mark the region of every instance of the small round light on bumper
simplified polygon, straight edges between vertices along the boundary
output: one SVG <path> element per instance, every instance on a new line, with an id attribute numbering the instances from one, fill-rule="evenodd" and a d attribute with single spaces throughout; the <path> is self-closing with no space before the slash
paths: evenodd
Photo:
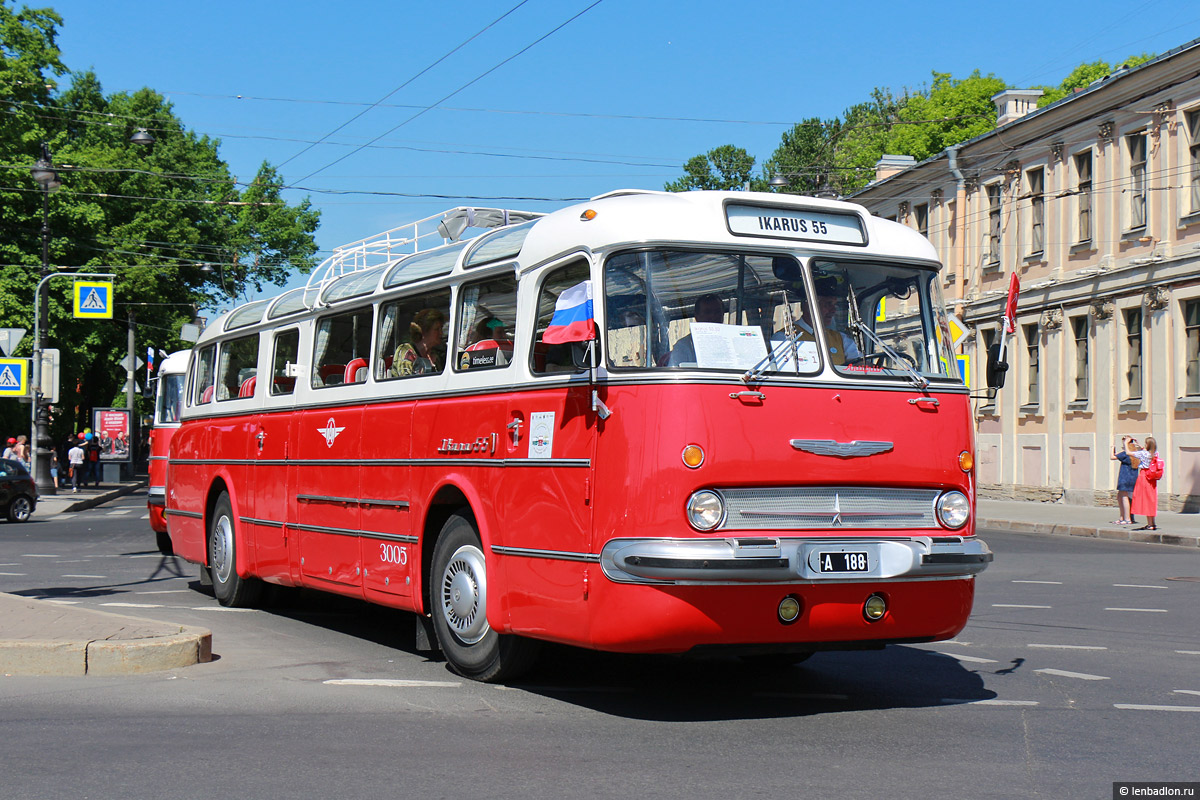
<path id="1" fill-rule="evenodd" d="M 863 606 L 863 616 L 869 622 L 874 622 L 882 619 L 887 612 L 887 602 L 883 595 L 877 594 L 873 594 L 867 598 Z"/>
<path id="2" fill-rule="evenodd" d="M 944 527 L 955 530 L 962 528 L 970 518 L 970 504 L 968 498 L 960 491 L 949 491 L 940 496 L 936 504 L 936 512 L 939 521 Z"/>
<path id="3" fill-rule="evenodd" d="M 794 623 L 800 616 L 802 607 L 799 598 L 794 595 L 788 595 L 780 602 L 777 612 L 780 623 L 787 625 Z"/>
<path id="4" fill-rule="evenodd" d="M 681 455 L 684 465 L 694 470 L 703 464 L 705 457 L 703 449 L 699 446 L 694 444 L 690 444 L 683 449 Z"/>
<path id="5" fill-rule="evenodd" d="M 692 494 L 687 503 L 687 514 L 690 524 L 699 531 L 709 531 L 718 527 L 723 521 L 725 514 L 724 502 L 720 495 L 710 490 L 701 490 Z"/>

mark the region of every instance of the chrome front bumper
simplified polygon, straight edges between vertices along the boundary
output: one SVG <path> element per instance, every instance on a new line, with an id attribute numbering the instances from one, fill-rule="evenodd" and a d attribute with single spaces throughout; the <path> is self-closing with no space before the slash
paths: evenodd
<path id="1" fill-rule="evenodd" d="M 166 491 L 164 486 L 150 486 L 148 489 L 147 499 L 148 505 L 159 506 L 165 507 L 166 503 Z"/>
<path id="2" fill-rule="evenodd" d="M 627 538 L 610 540 L 601 551 L 600 562 L 606 576 L 615 582 L 688 584 L 745 583 L 865 582 L 892 579 L 965 577 L 981 573 L 994 558 L 985 542 L 974 538 L 915 536 L 901 539 L 742 537 L 708 539 Z M 860 556 L 865 555 L 865 569 L 853 571 L 821 571 L 824 555 L 854 553 L 854 559 L 833 557 L 824 561 L 828 567 L 839 561 L 861 563 Z"/>

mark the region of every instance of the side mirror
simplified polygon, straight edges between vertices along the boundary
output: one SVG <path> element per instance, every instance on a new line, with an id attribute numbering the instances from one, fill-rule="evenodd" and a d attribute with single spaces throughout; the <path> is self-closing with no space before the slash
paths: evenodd
<path id="1" fill-rule="evenodd" d="M 773 275 L 778 279 L 787 283 L 798 283 L 802 282 L 802 271 L 798 263 L 793 259 L 789 257 L 773 257 L 771 262 Z"/>
<path id="2" fill-rule="evenodd" d="M 986 376 L 988 387 L 992 389 L 998 389 L 1003 388 L 1006 376 L 1009 366 L 1007 362 L 1000 360 L 1000 344 L 994 344 L 989 347 L 987 357 Z"/>

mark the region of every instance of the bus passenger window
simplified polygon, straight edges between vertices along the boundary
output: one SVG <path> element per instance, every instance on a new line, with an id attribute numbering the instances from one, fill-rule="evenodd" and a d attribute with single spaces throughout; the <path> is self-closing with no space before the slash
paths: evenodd
<path id="1" fill-rule="evenodd" d="M 295 385 L 295 373 L 292 367 L 296 364 L 298 356 L 299 332 L 296 328 L 278 333 L 275 338 L 272 380 L 270 391 L 272 395 L 293 394 Z"/>
<path id="2" fill-rule="evenodd" d="M 225 342 L 221 346 L 216 392 L 217 400 L 222 401 L 248 396 L 252 396 L 255 378 L 257 370 L 259 339 L 258 333 Z"/>
<path id="3" fill-rule="evenodd" d="M 378 381 L 432 374 L 440 374 L 444 369 L 446 357 L 445 328 L 450 308 L 450 294 L 447 289 L 398 300 L 385 305 L 381 310 L 375 358 L 375 374 Z"/>
<path id="4" fill-rule="evenodd" d="M 213 401 L 214 387 L 214 370 L 213 370 L 216 345 L 211 345 L 201 350 L 196 362 L 195 382 L 193 386 L 195 392 L 193 396 L 195 404 L 205 404 Z"/>
<path id="5" fill-rule="evenodd" d="M 455 367 L 457 371 L 486 369 L 507 367 L 511 362 L 515 332 L 517 293 L 517 281 L 515 276 L 506 276 L 464 286 L 461 292 L 455 347 Z"/>
<path id="6" fill-rule="evenodd" d="M 590 278 L 590 265 L 585 261 L 578 261 L 553 272 L 546 278 L 539 293 L 531 369 L 536 374 L 541 374 L 582 371 L 585 362 L 583 354 L 587 345 L 582 343 L 546 344 L 541 340 L 553 316 L 557 299 L 562 292 Z"/>
<path id="7" fill-rule="evenodd" d="M 370 351 L 372 309 L 367 307 L 320 319 L 316 328 L 312 373 L 312 386 L 318 388 L 366 381 L 366 371 L 358 368 L 367 366 L 366 359 Z"/>

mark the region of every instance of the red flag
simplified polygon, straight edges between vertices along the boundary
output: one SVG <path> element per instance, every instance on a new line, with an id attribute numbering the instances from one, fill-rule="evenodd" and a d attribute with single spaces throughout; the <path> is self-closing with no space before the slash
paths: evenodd
<path id="1" fill-rule="evenodd" d="M 1017 273 L 1013 272 L 1011 277 L 1008 296 L 1006 303 L 1004 315 L 1007 333 L 1015 333 L 1015 318 L 1017 306 L 1017 298 L 1020 288 L 1020 282 Z"/>

